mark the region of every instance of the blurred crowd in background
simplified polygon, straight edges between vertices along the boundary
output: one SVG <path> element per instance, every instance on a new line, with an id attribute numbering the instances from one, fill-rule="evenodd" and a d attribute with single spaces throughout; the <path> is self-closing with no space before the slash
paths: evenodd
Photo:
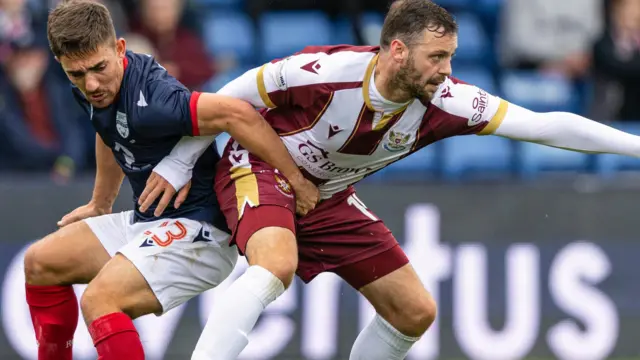
<path id="1" fill-rule="evenodd" d="M 633 126 L 640 117 L 640 0 L 434 0 L 456 15 L 460 27 L 458 52 L 453 63 L 454 75 L 515 103 L 540 111 L 572 111 L 599 121 Z M 271 59 L 288 55 L 306 46 L 344 43 L 377 45 L 383 18 L 388 5 L 386 0 L 100 0 L 111 10 L 118 35 L 127 39 L 129 50 L 151 54 L 172 74 L 192 90 L 214 91 L 246 70 Z M 92 169 L 95 134 L 87 117 L 74 102 L 66 76 L 49 51 L 46 36 L 47 11 L 60 0 L 0 0 L 0 173 L 47 173 L 59 182 Z"/>

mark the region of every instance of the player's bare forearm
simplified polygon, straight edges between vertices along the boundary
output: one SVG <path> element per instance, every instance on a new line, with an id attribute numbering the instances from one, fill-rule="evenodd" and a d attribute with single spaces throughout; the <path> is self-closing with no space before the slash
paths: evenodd
<path id="1" fill-rule="evenodd" d="M 222 132 L 226 132 L 243 147 L 278 170 L 293 183 L 303 181 L 304 177 L 279 137 L 273 129 L 255 109 L 248 102 L 216 94 L 202 94 L 198 102 L 198 124 L 201 135 L 214 135 Z"/>
<path id="2" fill-rule="evenodd" d="M 560 148 L 590 153 L 608 153 L 640 157 L 640 137 L 613 128 L 575 114 L 564 112 L 537 113 L 510 103 L 508 111 L 500 126 L 495 130 L 495 135 L 501 136 L 517 140 L 522 140 Z"/>
<path id="3" fill-rule="evenodd" d="M 91 203 L 97 207 L 103 209 L 111 209 L 112 206 L 118 194 L 125 175 L 120 167 L 117 163 L 110 149 L 104 143 L 100 136 L 96 136 L 96 166 L 97 164 L 96 176 Z"/>

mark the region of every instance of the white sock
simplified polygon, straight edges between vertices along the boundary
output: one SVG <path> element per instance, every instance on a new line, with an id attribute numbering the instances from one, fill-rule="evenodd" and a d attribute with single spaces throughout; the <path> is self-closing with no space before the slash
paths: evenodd
<path id="1" fill-rule="evenodd" d="M 421 338 L 410 337 L 401 333 L 380 316 L 376 314 L 374 318 L 359 334 L 352 348 L 349 360 L 402 360 L 406 357 L 413 344 Z"/>
<path id="2" fill-rule="evenodd" d="M 191 358 L 193 360 L 235 360 L 248 343 L 247 335 L 251 332 L 263 310 L 280 295 L 284 292 L 284 285 L 277 277 L 263 267 L 257 266 L 250 266 L 228 289 L 214 306 L 211 312 Z"/>

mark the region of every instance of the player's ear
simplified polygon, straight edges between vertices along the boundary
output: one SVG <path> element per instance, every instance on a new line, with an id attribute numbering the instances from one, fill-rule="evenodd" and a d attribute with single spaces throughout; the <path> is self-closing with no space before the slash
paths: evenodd
<path id="1" fill-rule="evenodd" d="M 408 51 L 407 47 L 405 43 L 399 39 L 394 39 L 390 44 L 389 49 L 390 47 L 390 54 L 394 61 L 401 63 L 403 63 L 405 58 L 406 54 Z"/>
<path id="2" fill-rule="evenodd" d="M 123 38 L 118 38 L 116 41 L 116 52 L 118 57 L 122 58 L 125 56 L 126 50 L 126 40 Z"/>

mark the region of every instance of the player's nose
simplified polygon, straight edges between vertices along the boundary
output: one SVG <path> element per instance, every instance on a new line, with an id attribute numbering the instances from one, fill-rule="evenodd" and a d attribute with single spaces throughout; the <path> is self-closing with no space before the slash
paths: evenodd
<path id="1" fill-rule="evenodd" d="M 450 76 L 452 72 L 452 70 L 451 59 L 447 59 L 447 60 L 443 62 L 439 71 L 439 73 L 445 76 Z"/>
<path id="2" fill-rule="evenodd" d="M 98 90 L 99 86 L 99 81 L 95 77 L 87 75 L 85 79 L 85 83 L 86 91 L 90 93 L 94 92 L 94 91 Z"/>

